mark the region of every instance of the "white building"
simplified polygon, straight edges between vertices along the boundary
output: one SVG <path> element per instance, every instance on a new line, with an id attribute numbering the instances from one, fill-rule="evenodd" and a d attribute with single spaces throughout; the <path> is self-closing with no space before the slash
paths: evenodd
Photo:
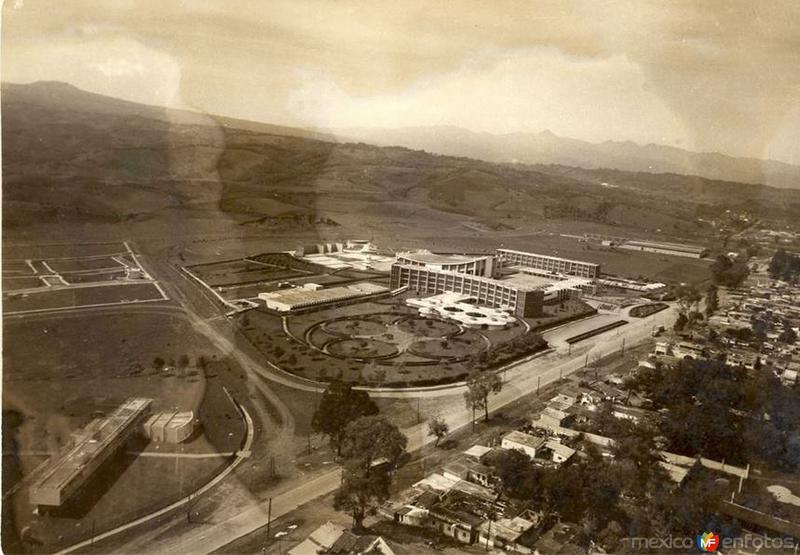
<path id="1" fill-rule="evenodd" d="M 534 436 L 517 430 L 513 430 L 504 436 L 501 441 L 501 448 L 511 450 L 515 449 L 520 450 L 527 454 L 530 458 L 535 458 L 538 449 L 540 449 L 545 445 L 546 439 Z"/>

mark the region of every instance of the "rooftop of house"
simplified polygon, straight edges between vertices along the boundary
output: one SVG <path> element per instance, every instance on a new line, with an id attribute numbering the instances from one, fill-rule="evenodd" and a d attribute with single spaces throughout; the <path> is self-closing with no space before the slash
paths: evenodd
<path id="1" fill-rule="evenodd" d="M 549 440 L 545 443 L 545 447 L 549 449 L 559 456 L 568 459 L 574 455 L 576 451 L 558 441 L 553 440 Z"/>
<path id="2" fill-rule="evenodd" d="M 479 460 L 493 449 L 482 445 L 474 445 L 462 453 L 465 455 L 471 457 L 477 460 Z"/>
<path id="3" fill-rule="evenodd" d="M 513 430 L 504 436 L 503 437 L 503 441 L 524 446 L 533 449 L 539 449 L 546 441 L 544 438 L 535 436 L 517 430 Z"/>

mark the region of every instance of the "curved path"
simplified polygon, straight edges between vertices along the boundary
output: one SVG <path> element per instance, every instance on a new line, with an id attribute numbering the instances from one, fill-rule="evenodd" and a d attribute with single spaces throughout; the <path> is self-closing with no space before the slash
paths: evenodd
<path id="1" fill-rule="evenodd" d="M 92 546 L 95 542 L 99 542 L 163 516 L 185 506 L 189 503 L 210 490 L 227 477 L 245 459 L 249 457 L 254 439 L 254 425 L 251 417 L 243 405 L 236 403 L 241 412 L 246 428 L 246 438 L 242 449 L 236 453 L 236 458 L 215 477 L 197 490 L 165 507 L 89 539 L 75 544 L 56 553 L 58 555 L 70 553 L 80 549 Z"/>
<path id="2" fill-rule="evenodd" d="M 653 316 L 625 326 L 626 334 L 617 335 L 614 330 L 586 340 L 586 344 L 569 352 L 555 351 L 508 369 L 503 390 L 489 398 L 489 411 L 494 412 L 543 387 L 583 368 L 585 359 L 591 354 L 606 356 L 620 350 L 622 337 L 626 338 L 626 345 L 631 347 L 649 337 L 653 326 L 664 324 L 675 319 L 675 310 L 672 308 Z M 173 538 L 166 544 L 159 545 L 159 553 L 211 553 L 240 538 L 262 528 L 267 522 L 267 503 L 259 503 L 222 522 L 208 524 L 181 538 Z M 334 468 L 273 498 L 271 517 L 275 519 L 289 513 L 304 504 L 334 491 L 340 486 L 341 468 Z M 470 425 L 472 421 L 472 414 L 465 409 L 460 396 L 451 397 L 464 389 L 463 385 L 448 386 L 449 401 L 443 401 L 439 415 L 448 423 L 451 433 Z M 435 439 L 428 435 L 427 421 L 402 430 L 408 439 L 408 452 L 414 452 Z M 438 392 L 417 392 L 415 396 L 438 396 Z"/>

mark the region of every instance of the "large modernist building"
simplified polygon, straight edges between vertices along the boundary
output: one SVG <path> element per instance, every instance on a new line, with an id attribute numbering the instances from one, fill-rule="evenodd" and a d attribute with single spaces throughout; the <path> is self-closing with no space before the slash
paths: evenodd
<path id="1" fill-rule="evenodd" d="M 540 270 L 544 273 L 550 273 L 594 279 L 600 276 L 600 265 L 595 263 L 574 260 L 507 249 L 497 249 L 497 257 L 504 266 L 520 266 Z"/>
<path id="2" fill-rule="evenodd" d="M 493 277 L 496 270 L 494 255 L 469 255 L 447 254 L 435 254 L 429 251 L 421 250 L 421 251 L 397 253 L 396 262 L 404 265 L 425 267 L 434 270 L 489 277 Z"/>
<path id="3" fill-rule="evenodd" d="M 529 288 L 474 274 L 439 269 L 436 264 L 431 267 L 397 262 L 391 269 L 391 288 L 396 289 L 405 286 L 420 292 L 435 294 L 447 292 L 461 293 L 475 299 L 480 303 L 491 306 L 511 309 L 515 315 L 522 317 L 536 316 L 541 313 L 545 291 Z"/>
<path id="4" fill-rule="evenodd" d="M 130 398 L 107 417 L 93 420 L 88 425 L 72 433 L 73 446 L 62 456 L 56 457 L 36 481 L 29 487 L 29 499 L 31 503 L 40 507 L 55 507 L 61 505 L 84 486 L 100 466 L 126 444 L 127 440 L 142 430 L 142 425 L 148 416 L 152 400 L 144 398 Z"/>

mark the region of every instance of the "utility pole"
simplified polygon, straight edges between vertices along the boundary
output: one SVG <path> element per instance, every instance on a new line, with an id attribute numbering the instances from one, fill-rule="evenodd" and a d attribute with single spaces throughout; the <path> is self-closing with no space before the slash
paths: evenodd
<path id="1" fill-rule="evenodd" d="M 622 342 L 621 355 L 624 356 L 625 352 L 625 343 L 626 339 L 624 336 Z"/>
<path id="2" fill-rule="evenodd" d="M 268 520 L 266 530 L 266 536 L 264 540 L 264 543 L 262 551 L 266 554 L 267 545 L 269 540 L 271 536 L 271 523 L 272 501 L 272 497 L 270 497 L 268 501 Z"/>
<path id="3" fill-rule="evenodd" d="M 536 389 L 537 396 L 539 395 L 540 385 L 541 380 L 541 376 L 538 376 L 537 379 L 537 391 Z"/>
<path id="4" fill-rule="evenodd" d="M 421 423 L 420 408 L 420 400 L 421 399 L 417 398 L 417 406 L 416 410 L 417 414 L 417 422 L 418 424 Z"/>

